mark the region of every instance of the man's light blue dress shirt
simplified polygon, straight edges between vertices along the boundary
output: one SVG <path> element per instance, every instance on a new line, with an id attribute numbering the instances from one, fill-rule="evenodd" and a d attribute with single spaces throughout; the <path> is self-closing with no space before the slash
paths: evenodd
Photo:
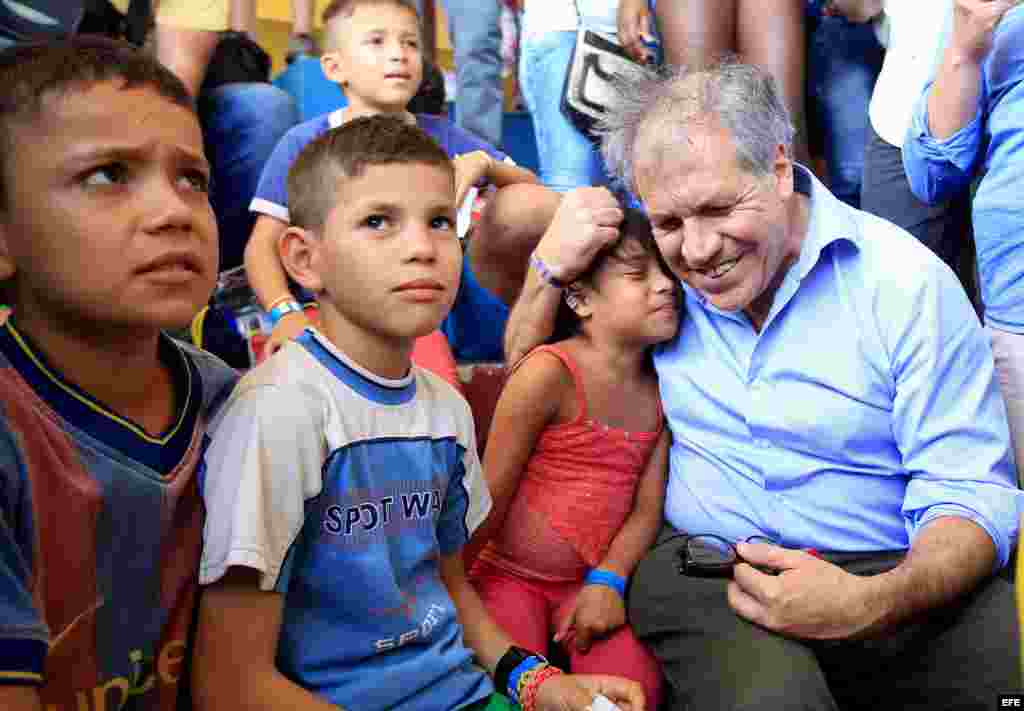
<path id="1" fill-rule="evenodd" d="M 666 519 L 682 532 L 719 534 L 733 541 L 762 534 L 786 546 L 850 552 L 906 549 L 923 526 L 939 516 L 962 516 L 980 525 L 994 540 L 1001 568 L 1017 538 L 1021 493 L 1016 487 L 1005 409 L 995 378 L 990 343 L 953 272 L 912 236 L 887 222 L 844 205 L 802 167 L 796 166 L 797 190 L 810 196 L 810 221 L 799 260 L 788 271 L 760 334 L 743 313 L 719 311 L 685 284 L 686 315 L 677 338 L 655 351 L 663 405 L 673 437 L 666 505 Z"/>
<path id="2" fill-rule="evenodd" d="M 931 83 L 919 99 L 903 149 L 904 166 L 913 191 L 924 202 L 939 202 L 967 189 L 976 176 L 983 175 L 972 202 L 973 220 L 981 293 L 987 325 L 1013 333 L 1024 333 L 1024 5 L 1009 10 L 994 31 L 991 51 L 982 68 L 982 83 L 976 115 L 966 126 L 945 140 L 937 140 L 928 130 L 927 99 Z"/>

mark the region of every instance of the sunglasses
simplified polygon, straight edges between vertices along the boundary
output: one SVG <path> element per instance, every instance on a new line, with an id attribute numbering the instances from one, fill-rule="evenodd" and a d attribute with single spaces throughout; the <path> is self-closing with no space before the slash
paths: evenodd
<path id="1" fill-rule="evenodd" d="M 731 578 L 734 565 L 742 560 L 733 544 L 724 538 L 713 534 L 701 534 L 699 535 L 684 535 L 685 540 L 676 553 L 678 574 L 694 577 L 723 578 Z M 763 536 L 755 535 L 744 539 L 745 543 L 775 544 L 773 540 Z"/>

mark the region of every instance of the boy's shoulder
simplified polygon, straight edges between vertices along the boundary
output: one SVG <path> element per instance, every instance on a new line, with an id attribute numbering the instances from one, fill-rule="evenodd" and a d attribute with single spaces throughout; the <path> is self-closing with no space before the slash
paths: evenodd
<path id="1" fill-rule="evenodd" d="M 480 150 L 499 160 L 505 160 L 509 157 L 496 147 L 470 133 L 451 122 L 447 117 L 429 114 L 415 114 L 418 127 L 437 141 L 449 156 L 453 158 L 463 154 Z"/>
<path id="2" fill-rule="evenodd" d="M 458 440 L 464 444 L 468 442 L 475 446 L 475 422 L 471 408 L 465 397 L 449 382 L 437 374 L 414 364 L 413 369 L 417 381 L 416 396 L 423 408 L 450 421 L 442 425 L 439 421 L 437 434 L 453 428 Z"/>
<path id="3" fill-rule="evenodd" d="M 227 364 L 217 356 L 186 342 L 171 337 L 172 342 L 177 346 L 187 360 L 192 363 L 199 375 L 202 385 L 203 404 L 202 408 L 203 412 L 210 413 L 216 411 L 226 399 L 238 382 L 240 377 L 240 373 Z"/>
<path id="4" fill-rule="evenodd" d="M 282 136 L 279 143 L 295 146 L 300 149 L 340 123 L 340 110 L 323 114 L 295 125 Z"/>

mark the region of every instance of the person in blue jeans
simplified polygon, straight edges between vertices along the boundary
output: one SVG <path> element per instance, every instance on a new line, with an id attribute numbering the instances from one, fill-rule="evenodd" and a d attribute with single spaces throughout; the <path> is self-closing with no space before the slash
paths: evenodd
<path id="1" fill-rule="evenodd" d="M 524 0 L 519 80 L 523 97 L 530 112 L 536 136 L 541 180 L 546 187 L 561 193 L 582 186 L 609 185 L 609 178 L 598 150 L 590 140 L 573 126 L 560 107 L 565 78 L 573 53 L 578 25 L 582 21 L 587 28 L 619 40 L 639 59 L 644 45 L 626 42 L 626 38 L 644 34 L 648 40 L 653 38 L 648 0 L 605 0 L 577 3 L 572 0 Z"/>
<path id="2" fill-rule="evenodd" d="M 210 200 L 216 216 L 220 237 L 220 270 L 225 271 L 243 265 L 245 245 L 254 225 L 254 216 L 248 209 L 264 166 L 274 148 L 285 133 L 299 122 L 298 110 L 293 100 L 285 91 L 268 83 L 257 82 L 227 84 L 201 92 L 198 102 L 206 153 L 211 163 L 213 178 Z"/>
<path id="3" fill-rule="evenodd" d="M 807 88 L 810 143 L 820 150 L 826 164 L 829 187 L 836 196 L 852 207 L 859 208 L 865 151 L 869 135 L 868 108 L 875 82 L 881 69 L 884 51 L 877 38 L 872 23 L 856 23 L 839 14 L 828 14 L 826 0 L 808 0 L 806 7 L 808 48 L 807 67 Z"/>
<path id="4" fill-rule="evenodd" d="M 501 0 L 443 0 L 443 6 L 447 17 L 449 37 L 453 46 L 456 75 L 456 125 L 495 147 L 502 147 L 503 97 L 500 15 L 501 11 Z M 421 17 L 425 16 L 425 0 L 416 0 L 417 11 Z"/>

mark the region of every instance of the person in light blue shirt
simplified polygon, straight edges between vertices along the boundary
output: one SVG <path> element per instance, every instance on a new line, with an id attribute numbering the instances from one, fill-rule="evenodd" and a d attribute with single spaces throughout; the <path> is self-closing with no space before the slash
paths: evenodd
<path id="1" fill-rule="evenodd" d="M 980 177 L 972 205 L 981 295 L 1001 389 L 1005 398 L 1017 462 L 1024 461 L 1024 206 L 1022 184 L 1024 180 L 1024 7 L 1011 0 L 957 2 L 951 37 L 933 83 L 928 85 L 917 104 L 903 150 L 904 165 L 913 191 L 924 202 L 935 203 L 969 191 L 972 182 Z"/>
<path id="2" fill-rule="evenodd" d="M 1000 690 L 1021 686 L 1013 590 L 1005 567 L 1016 545 L 1023 494 L 1016 488 L 1005 407 L 996 380 L 990 342 L 953 272 L 912 236 L 892 224 L 843 204 L 791 157 L 793 128 L 775 84 L 762 69 L 725 62 L 706 71 L 678 73 L 629 86 L 609 116 L 604 151 L 609 164 L 645 202 L 661 252 L 685 289 L 685 314 L 677 337 L 654 354 L 662 398 L 672 436 L 665 530 L 634 575 L 629 600 L 630 623 L 663 663 L 675 709 L 986 708 Z M 510 360 L 545 335 L 564 286 L 616 235 L 620 215 L 607 192 L 596 188 L 569 193 L 533 256 L 532 269 L 506 330 Z"/>

